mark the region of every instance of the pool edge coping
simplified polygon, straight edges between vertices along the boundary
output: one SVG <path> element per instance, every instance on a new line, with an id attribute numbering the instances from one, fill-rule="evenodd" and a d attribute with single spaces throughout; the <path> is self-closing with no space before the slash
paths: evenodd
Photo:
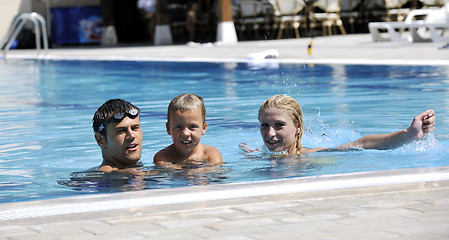
<path id="1" fill-rule="evenodd" d="M 322 59 L 295 59 L 291 58 L 279 59 L 281 58 L 275 59 L 251 60 L 243 58 L 216 58 L 172 57 L 141 57 L 119 56 L 86 56 L 78 55 L 80 56 L 72 55 L 35 55 L 17 54 L 7 55 L 7 58 L 3 58 L 3 60 L 11 59 L 34 60 L 75 60 L 98 61 L 131 61 L 154 62 L 198 62 L 229 63 L 253 63 L 257 64 L 272 63 L 297 64 L 333 64 L 356 65 L 400 65 L 423 66 L 449 66 L 449 60 L 434 60 L 430 61 L 424 60 L 386 59 L 377 59 L 355 58 L 344 58 Z"/>
<path id="2" fill-rule="evenodd" d="M 213 201 L 237 199 L 302 193 L 304 195 L 335 190 L 352 190 L 366 188 L 428 182 L 449 181 L 449 167 L 433 167 L 431 168 L 420 168 L 365 172 L 302 177 L 254 182 L 233 183 L 193 186 L 169 189 L 153 189 L 130 192 L 109 193 L 77 196 L 55 199 L 0 204 L 0 222 L 6 221 L 71 214 L 89 213 L 143 207 L 158 207 L 168 205 L 183 204 L 206 201 Z"/>

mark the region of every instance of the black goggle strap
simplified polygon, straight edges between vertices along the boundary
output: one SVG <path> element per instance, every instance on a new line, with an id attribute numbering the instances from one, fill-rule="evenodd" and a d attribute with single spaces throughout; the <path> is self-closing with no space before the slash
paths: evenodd
<path id="1" fill-rule="evenodd" d="M 139 115 L 140 111 L 136 109 L 131 109 L 126 113 L 123 112 L 114 114 L 114 115 L 102 124 L 99 126 L 98 131 L 99 133 L 103 131 L 107 125 L 109 123 L 112 121 L 120 121 L 124 119 L 125 115 L 125 114 L 132 119 L 136 118 Z"/>

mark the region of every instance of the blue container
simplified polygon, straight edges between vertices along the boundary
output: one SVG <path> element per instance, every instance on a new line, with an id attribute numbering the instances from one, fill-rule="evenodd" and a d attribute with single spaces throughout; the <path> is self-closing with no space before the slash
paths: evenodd
<path id="1" fill-rule="evenodd" d="M 52 17 L 52 39 L 54 44 L 74 44 L 97 43 L 101 42 L 102 26 L 102 12 L 100 6 L 86 6 L 82 7 L 60 7 L 51 9 Z"/>

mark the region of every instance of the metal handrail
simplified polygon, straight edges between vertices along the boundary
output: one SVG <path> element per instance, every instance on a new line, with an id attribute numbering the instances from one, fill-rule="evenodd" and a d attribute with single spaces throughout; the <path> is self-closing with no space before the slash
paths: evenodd
<path id="1" fill-rule="evenodd" d="M 14 41 L 20 32 L 23 28 L 27 21 L 31 21 L 34 25 L 35 33 L 36 49 L 38 50 L 38 54 L 40 54 L 41 46 L 41 33 L 42 37 L 45 53 L 46 54 L 48 50 L 48 42 L 46 28 L 46 22 L 44 18 L 39 14 L 35 12 L 31 13 L 23 13 L 17 16 L 12 23 L 9 28 L 7 33 L 0 43 L 0 47 L 3 48 L 3 55 L 6 56 L 7 52 L 11 47 Z"/>

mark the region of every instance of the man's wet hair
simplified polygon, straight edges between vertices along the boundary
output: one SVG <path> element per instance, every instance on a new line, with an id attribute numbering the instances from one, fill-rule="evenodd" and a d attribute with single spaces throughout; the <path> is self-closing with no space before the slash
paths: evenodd
<path id="1" fill-rule="evenodd" d="M 139 108 L 127 101 L 120 99 L 110 99 L 98 108 L 98 109 L 95 113 L 92 120 L 93 122 L 92 127 L 94 132 L 99 132 L 99 127 L 115 114 L 119 113 L 123 113 L 127 112 L 132 109 L 136 109 L 139 110 Z M 100 134 L 101 132 L 104 136 L 106 131 L 101 131 Z"/>

